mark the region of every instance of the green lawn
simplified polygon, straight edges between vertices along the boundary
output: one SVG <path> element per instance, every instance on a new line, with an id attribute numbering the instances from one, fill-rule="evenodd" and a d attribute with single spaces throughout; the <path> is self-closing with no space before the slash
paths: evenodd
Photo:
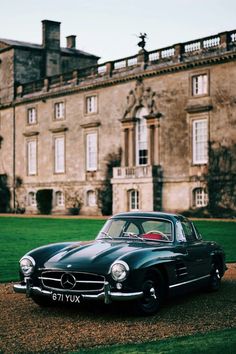
<path id="1" fill-rule="evenodd" d="M 0 251 L 0 282 L 6 282 L 18 279 L 18 261 L 27 251 L 44 244 L 61 241 L 89 240 L 93 239 L 106 220 L 88 219 L 82 219 L 38 218 L 10 217 L 0 217 L 0 240 L 1 244 Z M 227 258 L 227 262 L 231 262 L 236 261 L 236 223 L 231 221 L 227 222 L 219 221 L 201 221 L 195 222 L 204 239 L 209 240 L 214 240 L 222 244 L 225 250 Z"/>
<path id="2" fill-rule="evenodd" d="M 14 280 L 18 280 L 18 260 L 27 252 L 32 249 L 42 245 L 55 242 L 68 241 L 89 240 L 93 239 L 106 220 L 84 219 L 69 219 L 35 218 L 9 217 L 0 217 L 0 241 L 1 245 L 0 250 L 0 282 L 5 282 Z"/>
<path id="3" fill-rule="evenodd" d="M 73 354 L 101 354 L 105 353 L 114 354 L 121 354 L 125 353 L 130 354 L 138 354 L 143 353 L 154 354 L 197 354 L 201 353 L 208 354 L 232 354 L 236 352 L 236 328 L 211 332 L 203 334 L 199 334 L 191 336 L 181 337 L 139 344 L 134 344 L 116 345 L 107 347 L 90 349 L 91 350 L 80 350 L 77 352 L 73 352 Z"/>

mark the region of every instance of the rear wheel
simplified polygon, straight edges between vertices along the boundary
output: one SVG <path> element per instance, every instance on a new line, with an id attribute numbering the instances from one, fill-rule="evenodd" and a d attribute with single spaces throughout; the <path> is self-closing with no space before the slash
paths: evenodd
<path id="1" fill-rule="evenodd" d="M 140 299 L 136 301 L 135 306 L 136 306 L 136 310 L 140 314 L 146 315 L 150 315 L 154 314 L 159 311 L 160 308 L 163 301 L 164 288 L 164 284 L 162 275 L 159 271 L 155 271 L 148 275 L 146 277 L 143 284 L 143 292 L 144 296 Z"/>
<path id="2" fill-rule="evenodd" d="M 212 264 L 212 268 L 209 280 L 208 289 L 210 291 L 215 291 L 219 290 L 221 283 L 220 268 L 218 263 L 216 262 Z"/>

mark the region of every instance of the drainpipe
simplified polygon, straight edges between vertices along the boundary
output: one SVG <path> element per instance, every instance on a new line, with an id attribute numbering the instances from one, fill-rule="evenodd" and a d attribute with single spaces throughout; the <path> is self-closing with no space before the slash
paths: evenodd
<path id="1" fill-rule="evenodd" d="M 16 212 L 16 127 L 15 110 L 15 105 L 13 102 L 13 208 L 15 214 Z"/>

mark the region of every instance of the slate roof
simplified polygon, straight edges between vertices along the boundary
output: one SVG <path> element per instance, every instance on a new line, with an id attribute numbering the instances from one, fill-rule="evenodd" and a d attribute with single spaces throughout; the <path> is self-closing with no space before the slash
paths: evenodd
<path id="1" fill-rule="evenodd" d="M 43 46 L 38 44 L 20 41 L 0 38 L 0 42 L 1 42 L 12 47 L 18 47 L 34 49 L 41 50 L 43 49 Z M 72 54 L 87 56 L 92 57 L 99 59 L 99 57 L 90 53 L 85 52 L 81 50 L 68 48 L 61 47 L 61 52 L 67 54 L 71 55 Z M 7 48 L 2 48 L 3 49 L 5 50 Z M 1 48 L 0 47 L 0 52 L 1 50 Z"/>

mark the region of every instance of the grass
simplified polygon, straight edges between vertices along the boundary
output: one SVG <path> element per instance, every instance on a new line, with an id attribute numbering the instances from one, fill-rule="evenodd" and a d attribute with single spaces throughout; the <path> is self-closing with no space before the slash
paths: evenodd
<path id="1" fill-rule="evenodd" d="M 105 221 L 96 219 L 73 219 L 39 218 L 5 217 L 0 217 L 0 240 L 1 244 L 0 251 L 0 282 L 4 282 L 18 280 L 18 260 L 28 251 L 41 245 L 54 242 L 67 241 L 90 240 L 94 238 Z M 214 240 L 221 244 L 225 250 L 227 258 L 227 262 L 231 262 L 236 261 L 236 223 L 231 221 L 227 222 L 221 221 L 211 221 L 203 220 L 194 222 L 205 239 L 208 240 Z"/>
<path id="2" fill-rule="evenodd" d="M 221 245 L 224 249 L 226 254 L 226 262 L 236 262 L 236 222 L 230 221 L 216 221 L 202 220 L 194 221 L 199 231 L 203 236 L 203 240 L 215 241 Z"/>
<path id="3" fill-rule="evenodd" d="M 198 354 L 202 353 L 207 354 L 232 354 L 236 352 L 236 327 L 231 329 L 228 329 L 219 331 L 215 331 L 203 334 L 199 334 L 190 336 L 173 338 L 169 339 L 152 342 L 136 344 L 128 344 L 97 348 L 77 351 L 72 354 L 101 354 L 105 353 L 114 354 L 124 354 L 122 353 L 133 354 L 145 353 L 152 354 Z"/>
<path id="4" fill-rule="evenodd" d="M 0 282 L 5 282 L 18 280 L 18 260 L 27 252 L 32 249 L 45 244 L 64 241 L 93 240 L 104 223 L 104 220 L 86 219 L 63 219 L 41 218 L 2 217 L 0 217 L 0 241 L 1 245 L 0 250 Z"/>

